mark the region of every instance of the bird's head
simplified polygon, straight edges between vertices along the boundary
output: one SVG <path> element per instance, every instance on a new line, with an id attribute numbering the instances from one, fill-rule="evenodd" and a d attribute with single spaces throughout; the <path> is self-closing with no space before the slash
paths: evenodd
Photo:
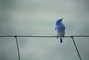
<path id="1" fill-rule="evenodd" d="M 63 19 L 62 17 L 60 20 L 59 18 L 56 22 L 56 25 L 60 24 L 60 23 Z"/>

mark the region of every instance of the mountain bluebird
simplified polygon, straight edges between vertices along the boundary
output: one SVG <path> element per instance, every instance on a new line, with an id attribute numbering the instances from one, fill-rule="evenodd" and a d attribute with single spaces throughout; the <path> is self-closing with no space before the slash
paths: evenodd
<path id="1" fill-rule="evenodd" d="M 57 39 L 59 35 L 60 37 L 60 43 L 62 43 L 62 37 L 64 37 L 65 33 L 65 28 L 66 30 L 65 26 L 62 22 L 63 18 L 62 19 L 58 19 L 56 22 L 55 31 L 56 29 L 57 35 Z"/>

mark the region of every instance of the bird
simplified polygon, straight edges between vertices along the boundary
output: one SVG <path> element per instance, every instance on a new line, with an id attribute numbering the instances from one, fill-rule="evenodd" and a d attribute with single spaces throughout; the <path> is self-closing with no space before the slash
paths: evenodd
<path id="1" fill-rule="evenodd" d="M 62 43 L 63 42 L 62 37 L 64 38 L 65 32 L 66 27 L 65 26 L 62 21 L 63 19 L 64 18 L 61 18 L 57 19 L 57 20 L 55 24 L 55 28 L 57 35 L 57 39 L 59 35 L 60 37 L 60 43 Z"/>

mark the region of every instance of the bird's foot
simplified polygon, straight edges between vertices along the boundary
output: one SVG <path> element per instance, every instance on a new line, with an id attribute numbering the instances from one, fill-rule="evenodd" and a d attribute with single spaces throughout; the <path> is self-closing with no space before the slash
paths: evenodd
<path id="1" fill-rule="evenodd" d="M 57 38 L 58 40 L 58 35 Z"/>
<path id="2" fill-rule="evenodd" d="M 63 37 L 64 39 L 64 36 Z"/>

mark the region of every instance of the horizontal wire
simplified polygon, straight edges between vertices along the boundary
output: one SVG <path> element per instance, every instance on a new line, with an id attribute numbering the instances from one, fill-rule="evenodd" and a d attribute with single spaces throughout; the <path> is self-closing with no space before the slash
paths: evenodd
<path id="1" fill-rule="evenodd" d="M 45 36 L 47 35 L 43 36 L 35 36 L 29 35 L 25 36 L 19 35 L 1 35 L 0 37 L 15 37 L 16 39 L 16 43 L 18 43 L 17 38 L 18 37 L 40 37 L 45 38 L 58 37 L 68 37 L 73 39 L 73 42 L 75 46 L 77 52 L 80 59 L 81 60 L 82 60 L 78 50 L 73 37 L 89 37 L 89 35 L 76 35 L 72 36 L 74 35 L 68 36 Z M 18 44 L 17 45 L 18 55 L 18 59 L 20 60 L 20 54 Z"/>
<path id="2" fill-rule="evenodd" d="M 48 38 L 57 37 L 57 36 L 47 36 L 48 35 L 42 36 L 43 35 L 39 36 L 37 36 L 33 35 L 35 36 L 31 35 L 23 36 L 25 35 L 21 36 L 23 35 L 1 35 L 0 37 L 37 37 Z M 71 38 L 71 36 L 76 37 L 89 37 L 89 35 L 73 35 L 75 36 L 72 35 L 70 36 L 63 36 L 64 37 L 68 37 Z M 59 37 L 63 37 L 62 36 L 58 36 Z"/>

